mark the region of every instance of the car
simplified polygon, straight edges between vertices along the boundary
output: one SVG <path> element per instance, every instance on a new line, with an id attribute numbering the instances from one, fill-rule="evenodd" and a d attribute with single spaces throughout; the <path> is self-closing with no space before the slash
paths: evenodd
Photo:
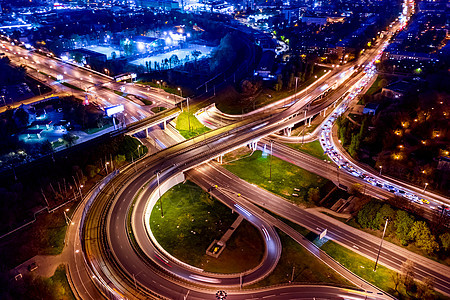
<path id="1" fill-rule="evenodd" d="M 429 204 L 430 202 L 428 200 L 421 198 L 420 200 L 424 203 Z"/>

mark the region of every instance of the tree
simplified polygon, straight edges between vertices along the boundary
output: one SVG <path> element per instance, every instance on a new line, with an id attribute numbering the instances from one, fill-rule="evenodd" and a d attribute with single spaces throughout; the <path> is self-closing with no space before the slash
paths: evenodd
<path id="1" fill-rule="evenodd" d="M 410 240 L 409 233 L 410 230 L 414 222 L 414 218 L 407 213 L 407 212 L 400 210 L 396 211 L 396 216 L 395 220 L 394 225 L 396 229 L 396 235 L 402 244 L 402 245 L 406 246 Z"/>
<path id="2" fill-rule="evenodd" d="M 74 134 L 70 133 L 67 133 L 62 136 L 62 137 L 65 142 L 66 140 L 67 146 L 67 147 L 71 147 L 74 143 L 75 145 L 76 137 Z"/>
<path id="3" fill-rule="evenodd" d="M 361 135 L 360 133 L 356 134 L 355 134 L 352 136 L 351 143 L 348 150 L 349 154 L 354 158 L 357 158 L 357 155 L 360 147 Z"/>
<path id="4" fill-rule="evenodd" d="M 172 65 L 175 66 L 179 63 L 179 59 L 177 55 L 175 54 L 173 54 L 170 58 L 169 60 L 170 68 L 172 68 Z"/>
<path id="5" fill-rule="evenodd" d="M 433 236 L 427 224 L 423 221 L 416 221 L 411 228 L 409 235 L 410 239 L 415 241 L 416 245 L 427 253 L 430 254 L 439 249 L 439 245 L 435 240 L 434 234 Z"/>
<path id="6" fill-rule="evenodd" d="M 50 144 L 49 140 L 44 141 L 41 145 L 41 146 L 40 150 L 42 154 L 47 154 L 53 152 L 53 147 L 51 143 Z"/>
<path id="7" fill-rule="evenodd" d="M 433 279 L 429 277 L 425 277 L 422 282 L 417 285 L 418 289 L 417 288 L 416 298 L 421 299 L 433 299 L 434 283 Z"/>
<path id="8" fill-rule="evenodd" d="M 450 232 L 446 232 L 446 233 L 440 235 L 439 238 L 441 242 L 443 248 L 447 251 L 450 249 Z"/>
<path id="9" fill-rule="evenodd" d="M 196 64 L 197 62 L 198 57 L 202 54 L 199 50 L 195 50 L 191 52 L 191 54 L 194 58 Z"/>
<path id="10" fill-rule="evenodd" d="M 394 289 L 397 293 L 398 291 L 398 287 L 402 280 L 401 279 L 401 274 L 397 272 L 393 272 L 391 276 L 392 276 L 392 280 L 394 284 Z"/>
<path id="11" fill-rule="evenodd" d="M 19 124 L 17 125 L 22 126 L 28 126 L 29 118 L 29 114 L 21 107 L 16 110 L 15 115 L 17 119 Z"/>
<path id="12" fill-rule="evenodd" d="M 412 289 L 414 285 L 414 276 L 415 278 L 414 269 L 414 262 L 410 261 L 411 260 L 407 260 L 402 264 L 401 269 L 401 276 L 402 282 L 407 290 L 412 290 Z"/>
<path id="13" fill-rule="evenodd" d="M 314 188 L 310 188 L 308 191 L 308 201 L 312 203 L 314 203 L 320 200 L 320 192 L 318 187 Z"/>
<path id="14" fill-rule="evenodd" d="M 390 221 L 393 221 L 395 217 L 396 213 L 394 209 L 389 205 L 388 204 L 384 204 L 376 214 L 375 220 L 373 222 L 373 228 L 371 229 L 375 229 L 377 230 L 382 226 L 386 223 L 385 222 L 386 218 L 389 218 Z"/>
<path id="15" fill-rule="evenodd" d="M 359 211 L 357 216 L 358 222 L 363 228 L 373 228 L 374 221 L 377 213 L 381 207 L 380 203 L 376 201 L 370 201 Z"/>

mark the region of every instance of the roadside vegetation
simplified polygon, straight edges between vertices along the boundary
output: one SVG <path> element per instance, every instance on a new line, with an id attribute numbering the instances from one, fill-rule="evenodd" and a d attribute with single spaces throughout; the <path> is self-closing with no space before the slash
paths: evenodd
<path id="1" fill-rule="evenodd" d="M 161 199 L 164 214 L 164 218 L 161 217 L 160 202 L 156 203 L 151 214 L 150 221 L 151 229 L 156 239 L 165 250 L 182 261 L 210 272 L 225 273 L 237 273 L 253 268 L 260 263 L 264 253 L 264 244 L 261 235 L 256 228 L 244 220 L 230 238 L 225 249 L 217 259 L 205 254 L 206 250 L 215 239 L 219 240 L 237 218 L 238 214 L 232 213 L 231 209 L 210 196 L 194 183 L 188 181 L 183 184 L 178 184 L 164 194 Z"/>
<path id="2" fill-rule="evenodd" d="M 446 297 L 438 293 L 433 290 L 433 282 L 431 278 L 424 279 L 424 282 L 414 281 L 415 276 L 414 265 L 410 260 L 403 263 L 401 272 L 396 272 L 383 266 L 378 264 L 376 272 L 373 271 L 375 262 L 331 241 L 328 241 L 320 248 L 352 272 L 378 287 L 390 294 L 400 299 L 447 299 Z"/>
<path id="3" fill-rule="evenodd" d="M 377 236 L 381 237 L 386 218 L 390 218 L 386 232 L 385 239 L 397 245 L 402 246 L 411 251 L 443 264 L 450 266 L 450 258 L 448 255 L 450 248 L 450 231 L 444 226 L 449 220 L 448 216 L 442 215 L 431 222 L 425 220 L 417 217 L 405 211 L 394 208 L 388 204 L 374 199 L 364 205 L 355 218 L 349 221 L 347 224 Z"/>
<path id="4" fill-rule="evenodd" d="M 355 286 L 349 282 L 319 260 L 297 242 L 281 231 L 277 230 L 281 240 L 282 246 L 282 251 L 280 259 L 274 271 L 266 278 L 259 282 L 249 286 L 249 288 L 264 287 L 280 284 L 292 283 L 333 284 L 351 287 Z"/>

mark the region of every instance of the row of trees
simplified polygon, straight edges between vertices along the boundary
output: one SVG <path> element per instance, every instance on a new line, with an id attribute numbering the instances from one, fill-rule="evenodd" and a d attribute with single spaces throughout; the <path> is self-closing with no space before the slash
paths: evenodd
<path id="1" fill-rule="evenodd" d="M 357 218 L 358 223 L 362 228 L 366 228 L 374 230 L 382 230 L 387 217 L 389 221 L 386 231 L 386 235 L 396 238 L 401 244 L 405 246 L 412 243 L 426 253 L 429 254 L 437 253 L 442 248 L 444 255 L 450 248 L 450 232 L 446 231 L 440 234 L 437 239 L 426 222 L 421 220 L 416 220 L 414 216 L 402 210 L 397 210 L 393 208 L 388 204 L 383 204 L 376 200 L 372 200 L 365 205 L 358 213 Z"/>
<path id="2" fill-rule="evenodd" d="M 368 126 L 370 121 L 368 115 L 364 116 L 361 125 L 353 123 L 347 118 L 343 114 L 337 118 L 336 123 L 338 127 L 338 136 L 340 141 L 343 146 L 349 153 L 353 158 L 357 159 L 362 141 L 366 136 L 368 132 Z"/>
<path id="3" fill-rule="evenodd" d="M 119 136 L 94 146 L 84 148 L 68 153 L 63 157 L 56 153 L 47 158 L 32 162 L 25 166 L 18 167 L 13 170 L 3 172 L 0 176 L 0 219 L 4 220 L 0 229 L 3 233 L 14 228 L 20 223 L 32 216 L 32 210 L 40 206 L 55 206 L 78 194 L 77 188 L 81 183 L 86 187 L 94 184 L 99 177 L 106 174 L 105 162 L 110 161 L 116 167 L 120 166 L 127 161 L 132 161 L 147 151 L 146 147 L 141 147 L 138 154 L 139 141 L 129 136 Z M 42 146 L 49 154 L 53 151 L 48 143 L 43 143 L 47 146 Z"/>

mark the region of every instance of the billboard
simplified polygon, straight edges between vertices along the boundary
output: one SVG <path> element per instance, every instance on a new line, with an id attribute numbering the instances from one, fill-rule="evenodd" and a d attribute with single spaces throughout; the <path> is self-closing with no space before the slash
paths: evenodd
<path id="1" fill-rule="evenodd" d="M 120 112 L 123 112 L 124 110 L 124 105 L 122 104 L 118 105 L 112 106 L 105 108 L 105 113 L 108 115 L 106 116 L 111 116 Z"/>

